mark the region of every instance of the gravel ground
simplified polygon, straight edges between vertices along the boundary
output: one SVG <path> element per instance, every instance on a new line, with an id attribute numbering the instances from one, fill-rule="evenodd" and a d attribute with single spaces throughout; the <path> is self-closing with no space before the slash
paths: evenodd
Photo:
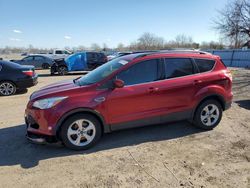
<path id="1" fill-rule="evenodd" d="M 212 131 L 202 131 L 195 128 L 186 122 L 179 122 L 174 124 L 158 125 L 115 132 L 105 135 L 95 147 L 87 151 L 76 152 L 67 149 L 58 144 L 52 145 L 37 145 L 29 143 L 25 138 L 25 127 L 23 117 L 25 106 L 32 92 L 52 82 L 78 77 L 79 75 L 58 76 L 50 77 L 47 71 L 38 71 L 40 75 L 38 85 L 29 89 L 27 93 L 19 94 L 8 97 L 0 97 L 0 187 L 71 187 L 195 187 L 235 187 L 250 188 L 250 182 L 250 70 L 240 69 L 233 69 L 234 79 L 234 102 L 231 109 L 225 112 L 220 125 Z"/>

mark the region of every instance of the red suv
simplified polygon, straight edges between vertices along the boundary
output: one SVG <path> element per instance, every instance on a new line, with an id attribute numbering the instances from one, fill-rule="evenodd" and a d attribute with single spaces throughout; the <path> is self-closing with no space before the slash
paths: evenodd
<path id="1" fill-rule="evenodd" d="M 35 142 L 50 142 L 61 141 L 69 148 L 77 150 L 86 149 L 94 145 L 100 138 L 102 134 L 117 130 L 122 129 L 182 120 L 188 120 L 200 128 L 210 130 L 218 125 L 222 117 L 222 112 L 230 107 L 232 100 L 232 77 L 230 72 L 225 66 L 219 57 L 204 52 L 192 51 L 166 51 L 164 52 L 138 53 L 120 57 L 108 62 L 84 76 L 73 80 L 53 84 L 33 93 L 30 98 L 25 114 L 25 118 L 27 126 L 27 138 Z"/>

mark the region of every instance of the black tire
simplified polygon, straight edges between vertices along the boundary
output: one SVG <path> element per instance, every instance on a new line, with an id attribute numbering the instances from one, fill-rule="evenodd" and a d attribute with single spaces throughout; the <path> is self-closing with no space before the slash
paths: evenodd
<path id="1" fill-rule="evenodd" d="M 97 143 L 97 141 L 101 138 L 102 132 L 101 125 L 99 121 L 93 116 L 88 114 L 76 114 L 67 119 L 63 124 L 60 130 L 60 137 L 64 145 L 68 148 L 74 150 L 84 150 L 88 149 Z M 91 134 L 90 136 L 88 132 L 84 133 L 89 135 L 88 136 L 94 137 L 93 138 L 88 144 L 88 140 L 86 145 L 79 145 L 82 144 L 86 144 L 83 142 L 81 142 L 82 137 L 83 138 L 85 139 L 86 138 L 83 134 L 79 133 L 77 127 L 74 131 L 78 132 L 76 134 L 72 134 L 71 136 L 76 136 L 76 138 L 75 140 L 77 140 L 78 136 L 77 134 L 79 134 L 81 138 L 80 139 L 80 144 L 78 145 L 72 143 L 73 140 L 74 142 L 74 137 L 73 138 L 68 136 L 68 130 L 71 129 L 72 129 L 72 127 L 76 125 L 77 126 L 78 124 L 74 123 L 79 120 L 85 120 L 81 123 L 88 121 L 92 123 L 91 127 L 92 126 L 94 126 L 95 131 L 92 132 L 92 136 Z M 88 127 L 90 124 L 86 126 Z"/>
<path id="2" fill-rule="evenodd" d="M 58 74 L 61 75 L 65 75 L 69 72 L 68 71 L 66 66 L 59 66 L 58 69 Z"/>
<path id="3" fill-rule="evenodd" d="M 15 94 L 17 89 L 15 84 L 13 82 L 7 81 L 4 81 L 0 82 L 0 95 L 5 96 L 9 96 Z"/>
<path id="4" fill-rule="evenodd" d="M 42 65 L 42 69 L 49 69 L 50 65 L 49 67 L 49 64 L 45 63 L 43 64 Z"/>
<path id="5" fill-rule="evenodd" d="M 220 122 L 222 117 L 223 109 L 220 103 L 216 100 L 210 99 L 212 100 L 207 100 L 201 103 L 196 110 L 195 114 L 194 115 L 194 119 L 193 124 L 197 127 L 206 130 L 211 130 L 215 128 Z M 208 113 L 206 113 L 205 107 L 208 107 Z M 214 107 L 216 109 L 213 113 L 210 112 L 214 110 L 213 109 Z M 214 116 L 216 117 L 218 118 L 214 118 Z M 208 117 L 206 118 L 203 117 Z M 210 111 L 209 109 L 210 107 Z M 210 118 L 210 122 L 209 120 Z M 217 106 L 217 109 L 216 108 Z M 210 124 L 212 125 L 209 125 Z"/>

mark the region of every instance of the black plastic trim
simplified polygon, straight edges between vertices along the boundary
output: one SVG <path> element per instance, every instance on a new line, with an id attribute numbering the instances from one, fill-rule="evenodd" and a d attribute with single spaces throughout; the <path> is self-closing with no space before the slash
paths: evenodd
<path id="1" fill-rule="evenodd" d="M 131 128 L 140 127 L 156 124 L 168 123 L 173 122 L 191 119 L 193 110 L 187 110 L 185 111 L 172 113 L 165 115 L 158 116 L 149 118 L 141 119 L 138 120 L 121 123 L 115 124 L 110 125 L 111 129 L 111 131 L 115 131 L 118 130 Z"/>
<path id="2" fill-rule="evenodd" d="M 56 134 L 57 132 L 60 128 L 63 122 L 70 116 L 77 113 L 85 113 L 83 112 L 91 113 L 95 115 L 101 120 L 101 124 L 103 125 L 103 129 L 104 133 L 112 132 L 111 131 L 109 125 L 107 125 L 103 116 L 98 112 L 92 109 L 86 108 L 79 108 L 72 110 L 64 114 L 57 123 L 56 128 Z"/>

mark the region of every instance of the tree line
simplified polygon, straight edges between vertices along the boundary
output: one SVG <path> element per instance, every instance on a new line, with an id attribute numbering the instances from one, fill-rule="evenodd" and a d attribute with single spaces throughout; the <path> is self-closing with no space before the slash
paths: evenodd
<path id="1" fill-rule="evenodd" d="M 193 41 L 192 37 L 184 35 L 185 34 L 177 35 L 175 39 L 170 41 L 165 41 L 163 37 L 160 37 L 152 33 L 144 33 L 135 41 L 130 43 L 129 45 L 125 45 L 121 43 L 120 43 L 114 48 L 110 48 L 107 44 L 103 44 L 102 46 L 96 43 L 94 43 L 90 46 L 88 47 L 84 46 L 70 47 L 63 47 L 73 52 L 89 50 L 100 51 L 129 51 L 150 50 L 157 50 L 181 48 L 190 49 L 223 49 L 223 44 L 219 42 L 213 42 L 215 41 L 207 42 L 203 42 L 200 44 Z M 22 53 L 26 52 L 31 54 L 38 53 L 48 53 L 52 51 L 52 48 L 38 48 L 32 46 L 32 45 L 28 45 L 30 46 L 26 48 L 24 47 L 10 47 L 6 46 L 5 48 L 0 48 L 0 52 L 1 54 L 12 53 Z"/>
<path id="2" fill-rule="evenodd" d="M 92 45 L 88 47 L 82 45 L 75 47 L 64 47 L 67 49 L 74 52 L 81 51 L 89 50 L 102 51 L 108 51 L 112 50 L 123 51 L 151 50 L 157 50 L 178 48 L 201 49 L 222 49 L 226 47 L 229 48 L 240 48 L 248 41 L 250 41 L 250 0 L 229 0 L 225 7 L 221 10 L 219 10 L 216 19 L 212 19 L 212 28 L 216 31 L 220 33 L 221 39 L 219 42 L 212 41 L 208 42 L 204 42 L 198 43 L 193 41 L 193 38 L 184 34 L 177 35 L 174 40 L 167 41 L 162 37 L 156 35 L 152 33 L 147 32 L 143 34 L 136 40 L 127 45 L 120 43 L 115 47 L 111 48 L 106 44 L 100 45 L 97 43 L 90 44 Z M 26 48 L 18 47 L 10 47 L 0 48 L 0 53 L 20 53 L 24 52 L 33 53 L 48 53 L 53 49 L 45 48 L 37 48 L 30 45 Z M 250 42 L 249 47 L 250 49 Z"/>

